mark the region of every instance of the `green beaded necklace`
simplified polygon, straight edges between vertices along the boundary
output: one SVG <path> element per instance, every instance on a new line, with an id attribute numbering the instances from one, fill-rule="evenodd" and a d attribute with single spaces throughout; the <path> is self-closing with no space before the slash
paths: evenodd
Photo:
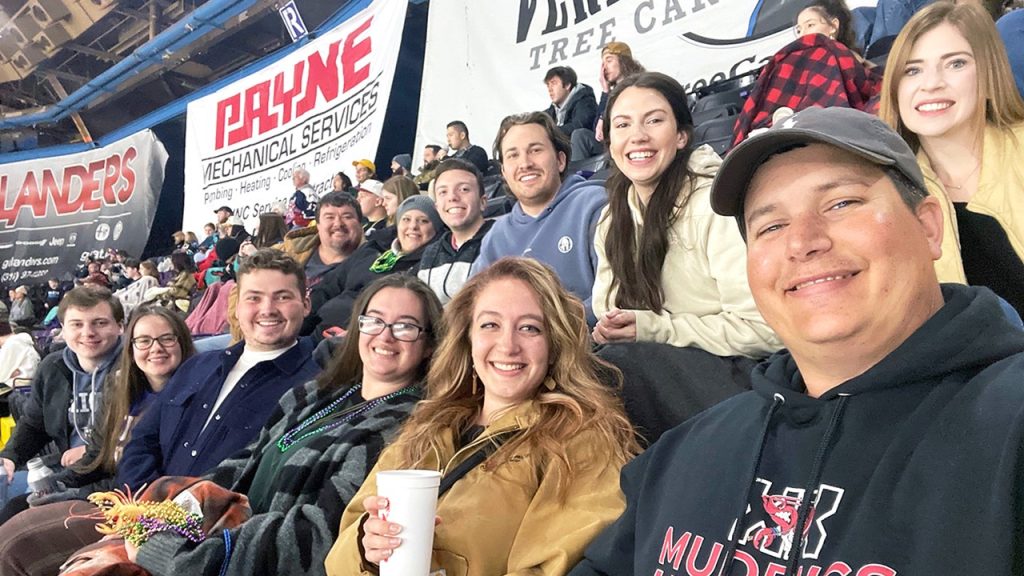
<path id="1" fill-rule="evenodd" d="M 299 435 L 304 430 L 318 421 L 332 413 L 335 409 L 362 387 L 361 383 L 353 386 L 340 397 L 327 406 L 301 422 L 298 426 L 287 432 L 276 443 L 279 450 L 283 453 L 302 440 L 309 437 L 335 428 L 372 409 L 395 397 L 415 391 L 417 386 L 409 386 L 386 395 L 350 408 L 347 413 L 343 413 L 340 418 Z"/>

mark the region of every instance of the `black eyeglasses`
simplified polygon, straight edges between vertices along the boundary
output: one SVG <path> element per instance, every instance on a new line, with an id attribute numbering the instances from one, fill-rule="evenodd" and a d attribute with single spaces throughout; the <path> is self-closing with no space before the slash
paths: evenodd
<path id="1" fill-rule="evenodd" d="M 385 328 L 389 328 L 394 338 L 400 341 L 411 342 L 418 340 L 425 329 L 415 324 L 407 322 L 400 322 L 388 323 L 381 319 L 373 316 L 360 315 L 358 318 L 358 328 L 361 333 L 369 335 L 378 335 L 382 333 Z"/>
<path id="2" fill-rule="evenodd" d="M 135 349 L 142 351 L 150 349 L 155 341 L 163 348 L 168 348 L 174 345 L 178 342 L 178 337 L 174 334 L 167 333 L 154 338 L 147 336 L 142 336 L 134 338 L 131 341 Z"/>

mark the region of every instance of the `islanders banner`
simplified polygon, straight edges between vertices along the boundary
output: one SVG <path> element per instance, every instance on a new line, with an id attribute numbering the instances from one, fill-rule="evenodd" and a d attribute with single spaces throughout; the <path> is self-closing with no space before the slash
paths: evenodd
<path id="1" fill-rule="evenodd" d="M 70 278 L 76 268 L 90 256 L 104 254 L 110 249 L 123 249 L 137 258 L 146 245 L 163 183 L 167 152 L 153 133 L 147 129 L 107 146 L 85 152 L 0 165 L 0 284 L 10 289 L 20 284 L 39 284 L 52 277 Z"/>
<path id="2" fill-rule="evenodd" d="M 310 185 L 320 194 L 330 191 L 333 174 L 344 171 L 354 178 L 353 161 L 363 158 L 374 159 L 380 137 L 403 31 L 407 0 L 377 0 L 348 20 L 285 57 L 188 105 L 186 127 L 185 197 L 183 230 L 201 232 L 203 224 L 214 220 L 213 210 L 226 204 L 245 222 L 247 230 L 254 231 L 259 214 L 285 205 L 295 190 L 291 178 L 292 170 L 302 167 L 311 173 Z"/>

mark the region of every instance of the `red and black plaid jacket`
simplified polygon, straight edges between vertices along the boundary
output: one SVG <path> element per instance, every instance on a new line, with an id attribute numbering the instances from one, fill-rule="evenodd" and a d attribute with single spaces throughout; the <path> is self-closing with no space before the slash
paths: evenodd
<path id="1" fill-rule="evenodd" d="M 821 34 L 810 34 L 801 37 L 779 50 L 765 66 L 745 103 L 735 125 L 733 147 L 745 139 L 751 130 L 770 126 L 772 114 L 780 107 L 789 107 L 795 112 L 810 107 L 831 107 L 836 106 L 867 110 L 871 100 L 879 93 L 882 78 L 861 64 L 849 48 Z"/>

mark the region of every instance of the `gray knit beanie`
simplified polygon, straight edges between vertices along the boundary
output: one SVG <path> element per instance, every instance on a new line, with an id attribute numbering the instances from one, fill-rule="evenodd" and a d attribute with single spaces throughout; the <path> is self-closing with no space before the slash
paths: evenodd
<path id="1" fill-rule="evenodd" d="M 423 195 L 414 195 L 409 197 L 400 204 L 397 210 L 395 221 L 396 223 L 400 221 L 404 213 L 410 210 L 418 210 L 425 214 L 430 220 L 433 225 L 434 229 L 436 235 L 440 235 L 444 229 L 444 225 L 437 211 L 434 201 L 428 197 Z"/>

